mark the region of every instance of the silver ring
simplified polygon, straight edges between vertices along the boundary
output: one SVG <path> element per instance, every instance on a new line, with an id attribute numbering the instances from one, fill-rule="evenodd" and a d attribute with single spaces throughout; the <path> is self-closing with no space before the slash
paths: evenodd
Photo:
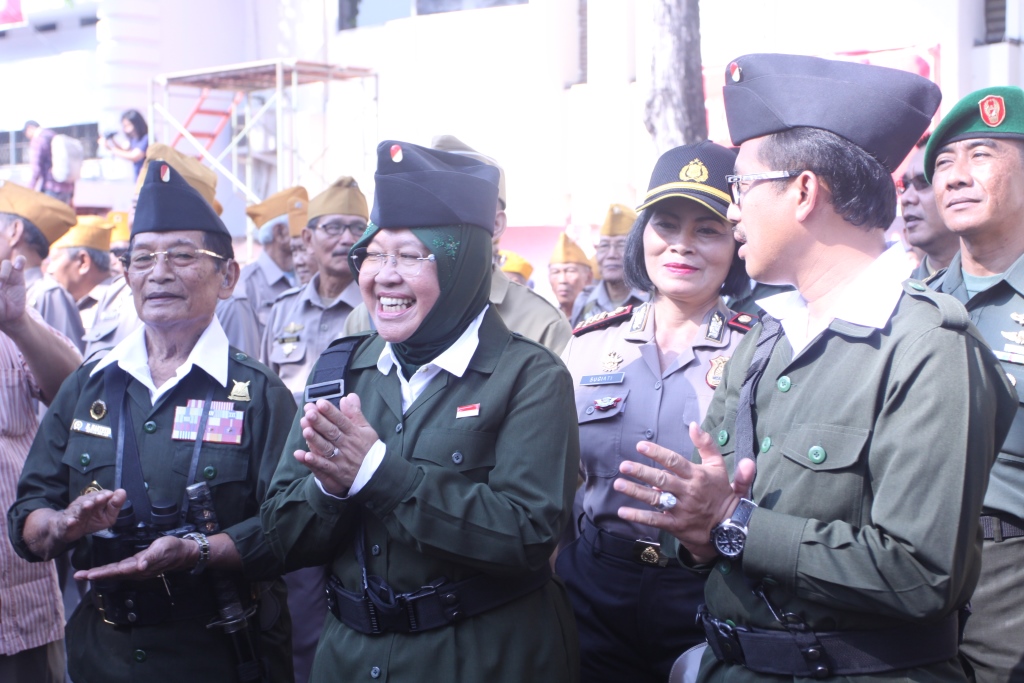
<path id="1" fill-rule="evenodd" d="M 664 512 L 674 507 L 677 503 L 677 498 L 672 493 L 662 491 L 659 495 L 658 502 L 655 507 L 659 512 Z"/>
<path id="2" fill-rule="evenodd" d="M 339 453 L 340 452 L 338 447 L 335 447 L 330 455 L 326 456 L 329 459 L 336 457 Z M 674 505 L 674 500 L 673 503 Z"/>

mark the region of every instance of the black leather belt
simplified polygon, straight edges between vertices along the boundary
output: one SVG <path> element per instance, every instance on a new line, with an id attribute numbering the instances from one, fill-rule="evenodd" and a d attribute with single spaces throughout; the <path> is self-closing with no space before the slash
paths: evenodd
<path id="1" fill-rule="evenodd" d="M 643 539 L 631 540 L 617 536 L 600 528 L 583 515 L 581 527 L 581 535 L 589 543 L 596 553 L 606 554 L 618 558 L 632 561 L 647 567 L 681 566 L 678 560 L 663 553 L 659 542 Z"/>
<path id="2" fill-rule="evenodd" d="M 551 568 L 546 564 L 541 569 L 521 577 L 513 578 L 502 578 L 480 575 L 455 583 L 440 579 L 413 592 L 394 595 L 385 585 L 383 592 L 378 586 L 377 593 L 372 598 L 365 589 L 361 594 L 346 590 L 338 578 L 332 575 L 327 580 L 327 597 L 329 610 L 340 621 L 358 632 L 375 635 L 387 632 L 412 633 L 430 630 L 450 625 L 460 620 L 481 614 L 540 589 L 551 579 Z"/>
<path id="3" fill-rule="evenodd" d="M 998 543 L 1008 538 L 1012 538 L 1024 536 L 1024 529 L 1011 523 L 994 516 L 981 516 L 980 520 L 984 536 L 984 540 L 993 540 Z"/>
<path id="4" fill-rule="evenodd" d="M 710 648 L 720 661 L 741 665 L 757 673 L 823 678 L 828 676 L 884 673 L 946 661 L 958 656 L 958 614 L 954 613 L 936 622 L 907 625 L 902 628 L 873 631 L 813 632 L 819 646 L 812 648 L 801 648 L 794 633 L 786 631 L 775 631 L 738 627 L 711 617 L 703 605 L 697 617 L 704 626 Z"/>
<path id="5" fill-rule="evenodd" d="M 92 601 L 106 623 L 118 626 L 150 626 L 172 621 L 177 621 L 201 617 L 214 617 L 217 613 L 217 602 L 207 590 L 187 591 L 175 591 L 173 599 L 164 590 L 163 586 L 141 586 L 136 590 L 117 590 L 102 594 L 94 590 L 90 591 Z"/>

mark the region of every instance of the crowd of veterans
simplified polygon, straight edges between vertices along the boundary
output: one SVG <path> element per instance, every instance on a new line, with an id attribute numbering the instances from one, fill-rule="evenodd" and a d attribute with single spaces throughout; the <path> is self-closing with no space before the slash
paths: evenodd
<path id="1" fill-rule="evenodd" d="M 504 171 L 497 161 L 444 134 L 425 146 L 392 139 L 378 144 L 372 207 L 353 177 L 341 177 L 312 198 L 304 187 L 284 188 L 247 209 L 260 255 L 242 267 L 215 196 L 217 175 L 199 161 L 149 139 L 142 116 L 124 116 L 128 147 L 104 143 L 137 167 L 132 212 L 77 216 L 62 185 L 0 183 L 0 502 L 8 513 L 0 553 L 0 680 L 5 682 L 278 681 L 724 682 L 797 680 L 1024 682 L 1024 613 L 1014 600 L 1024 579 L 1024 413 L 1015 387 L 1024 371 L 1024 89 L 1002 85 L 970 93 L 935 124 L 942 93 L 932 82 L 907 72 L 803 56 L 754 54 L 730 62 L 723 94 L 732 147 L 705 141 L 669 149 L 658 158 L 639 206 L 611 203 L 594 243 L 559 233 L 547 265 L 553 303 L 532 290 L 535 267 L 500 244 L 507 227 Z"/>

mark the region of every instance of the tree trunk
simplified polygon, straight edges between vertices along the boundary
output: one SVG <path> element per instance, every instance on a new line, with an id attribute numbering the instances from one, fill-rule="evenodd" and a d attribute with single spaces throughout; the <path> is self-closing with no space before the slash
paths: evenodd
<path id="1" fill-rule="evenodd" d="M 700 43 L 699 0 L 655 0 L 654 13 L 655 26 L 652 55 L 652 83 L 646 104 L 645 124 L 654 141 L 659 155 L 678 145 L 695 143 L 706 139 L 708 134 L 704 97 Z"/>

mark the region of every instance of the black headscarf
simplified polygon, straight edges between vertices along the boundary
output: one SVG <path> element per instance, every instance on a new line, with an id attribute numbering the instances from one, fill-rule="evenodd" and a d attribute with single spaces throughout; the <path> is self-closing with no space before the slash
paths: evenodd
<path id="1" fill-rule="evenodd" d="M 440 291 L 438 299 L 411 336 L 403 342 L 392 344 L 392 348 L 401 365 L 405 376 L 410 377 L 421 366 L 430 362 L 455 343 L 488 303 L 491 284 L 491 269 L 492 246 L 490 233 L 480 227 L 471 225 L 413 227 L 409 228 L 435 257 Z M 372 223 L 350 252 L 367 245 L 381 229 Z"/>

